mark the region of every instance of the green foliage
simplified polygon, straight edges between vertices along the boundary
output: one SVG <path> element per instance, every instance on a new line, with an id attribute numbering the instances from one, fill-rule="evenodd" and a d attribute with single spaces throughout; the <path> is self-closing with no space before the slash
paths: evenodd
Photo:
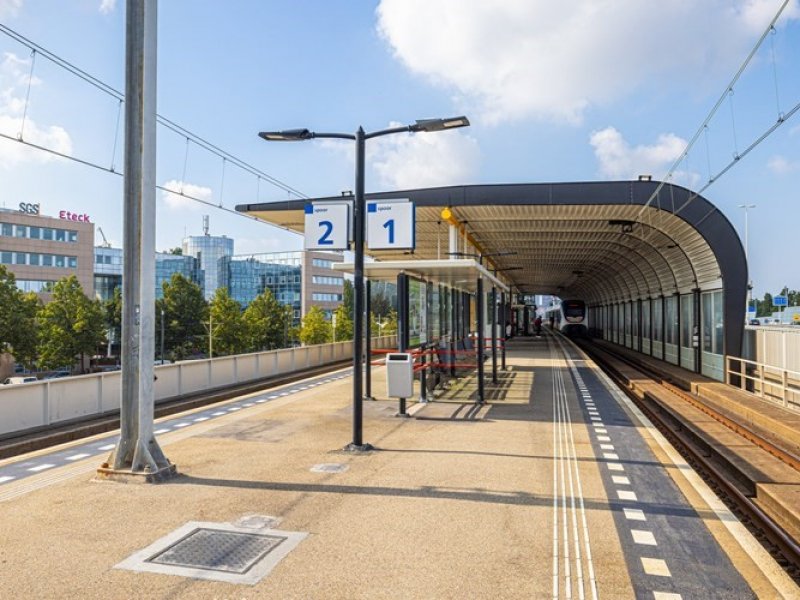
<path id="1" fill-rule="evenodd" d="M 177 256 L 183 255 L 183 251 L 181 247 L 175 247 L 168 250 L 167 253 L 174 255 L 179 255 Z"/>
<path id="2" fill-rule="evenodd" d="M 17 288 L 15 278 L 4 266 L 0 264 L 0 352 L 11 352 L 17 361 L 29 366 L 34 362 L 36 353 L 36 325 L 35 318 L 38 308 L 38 300 L 34 294 L 24 294 Z"/>
<path id="3" fill-rule="evenodd" d="M 381 335 L 393 335 L 397 334 L 398 328 L 397 312 L 393 310 L 390 310 L 385 320 L 382 321 L 382 328 Z"/>
<path id="4" fill-rule="evenodd" d="M 312 306 L 302 321 L 302 325 L 299 333 L 300 341 L 306 345 L 320 344 L 330 342 L 332 335 L 332 330 L 331 323 L 326 320 L 323 311 L 317 306 Z"/>
<path id="5" fill-rule="evenodd" d="M 179 360 L 201 349 L 207 349 L 207 337 L 204 325 L 208 319 L 208 306 L 199 286 L 178 273 L 174 273 L 169 282 L 164 282 L 162 287 L 164 296 L 157 304 L 157 311 L 160 319 L 160 311 L 162 307 L 165 312 L 165 344 L 166 350 L 171 356 L 173 360 Z"/>
<path id="6" fill-rule="evenodd" d="M 121 287 L 115 287 L 112 297 L 103 303 L 104 321 L 104 325 L 107 331 L 113 331 L 112 338 L 118 342 L 122 339 L 121 331 L 122 325 L 122 292 Z M 160 322 L 156 319 L 156 323 Z"/>
<path id="7" fill-rule="evenodd" d="M 286 340 L 287 335 L 286 330 L 291 321 L 291 312 L 287 313 L 284 306 L 277 301 L 269 289 L 266 289 L 252 301 L 244 312 L 243 317 L 246 329 L 247 345 L 247 351 L 258 351 L 275 349 L 287 345 Z"/>
<path id="8" fill-rule="evenodd" d="M 350 315 L 347 311 L 347 309 L 343 303 L 333 313 L 335 320 L 334 339 L 338 342 L 352 340 L 354 333 L 354 325 Z"/>
<path id="9" fill-rule="evenodd" d="M 247 343 L 246 328 L 239 303 L 230 297 L 227 288 L 222 287 L 217 289 L 209 307 L 210 317 L 209 325 L 211 329 L 209 333 L 212 337 L 214 355 L 222 355 L 242 353 L 247 350 Z"/>
<path id="10" fill-rule="evenodd" d="M 391 303 L 388 297 L 382 292 L 372 292 L 371 297 L 370 310 L 377 316 L 386 317 L 392 309 Z"/>
<path id="11" fill-rule="evenodd" d="M 343 285 L 343 301 L 342 305 L 345 307 L 346 314 L 349 315 L 352 321 L 355 309 L 354 287 L 353 284 L 349 279 L 345 279 Z"/>
<path id="12" fill-rule="evenodd" d="M 56 368 L 68 365 L 73 365 L 77 357 L 86 354 L 94 354 L 97 347 L 105 338 L 102 304 L 97 300 L 90 300 L 84 293 L 77 279 L 74 275 L 55 283 L 52 300 L 41 309 L 38 316 L 39 363 L 44 368 Z"/>

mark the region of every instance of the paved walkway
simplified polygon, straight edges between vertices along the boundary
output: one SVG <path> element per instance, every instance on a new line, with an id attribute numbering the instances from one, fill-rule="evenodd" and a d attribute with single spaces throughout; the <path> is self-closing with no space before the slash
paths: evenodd
<path id="1" fill-rule="evenodd" d="M 11 598 L 531 598 L 574 597 L 631 598 L 646 588 L 653 598 L 673 598 L 675 584 L 664 575 L 653 574 L 645 562 L 632 564 L 631 540 L 620 540 L 620 498 L 607 499 L 611 481 L 587 407 L 582 404 L 569 372 L 544 338 L 510 345 L 507 372 L 500 373 L 498 386 L 487 386 L 490 405 L 478 411 L 462 400 L 470 394 L 469 384 L 430 404 L 412 406 L 413 418 L 396 418 L 396 401 L 365 402 L 364 439 L 379 450 L 358 456 L 338 450 L 351 440 L 351 380 L 339 379 L 287 395 L 259 394 L 212 419 L 203 419 L 204 409 L 185 415 L 185 425 L 158 436 L 167 456 L 178 466 L 180 477 L 166 484 L 140 485 L 93 481 L 91 470 L 101 462 L 95 455 L 0 486 L 0 596 Z M 239 584 L 117 568 L 122 562 L 190 522 L 227 524 L 232 534 L 298 532 L 304 534 L 271 572 L 255 584 Z M 727 581 L 730 597 L 751 597 L 775 590 L 740 549 L 733 552 L 738 568 L 753 570 L 747 581 Z M 693 517 L 699 527 L 718 518 L 696 498 L 700 512 Z M 374 393 L 383 394 L 382 369 L 375 369 Z M 728 535 L 718 522 L 709 529 L 717 538 Z M 47 453 L 37 453 L 15 462 L 32 464 Z"/>

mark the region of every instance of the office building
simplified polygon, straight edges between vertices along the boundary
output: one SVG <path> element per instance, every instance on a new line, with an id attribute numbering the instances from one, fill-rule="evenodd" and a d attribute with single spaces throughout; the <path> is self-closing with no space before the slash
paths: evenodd
<path id="1" fill-rule="evenodd" d="M 122 286 L 123 262 L 123 249 L 104 246 L 95 247 L 94 289 L 96 298 L 104 301 L 113 297 L 114 289 Z M 204 275 L 197 258 L 188 256 L 176 255 L 168 253 L 155 253 L 155 299 L 163 298 L 163 283 L 170 280 L 174 273 L 178 273 L 203 288 L 204 282 Z"/>
<path id="2" fill-rule="evenodd" d="M 281 304 L 292 306 L 295 324 L 299 324 L 302 318 L 312 306 L 319 306 L 328 316 L 342 303 L 344 280 L 342 274 L 332 270 L 332 264 L 343 261 L 341 255 L 322 252 L 296 251 L 294 252 L 271 253 L 224 257 L 220 262 L 219 271 L 222 275 L 222 284 L 226 286 L 231 296 L 245 307 L 267 288 Z"/>
<path id="3" fill-rule="evenodd" d="M 74 213 L 64 210 L 59 211 L 59 218 L 40 215 L 40 205 L 22 202 L 18 210 L 0 209 L 0 263 L 15 275 L 18 287 L 24 291 L 36 292 L 44 301 L 49 301 L 54 284 L 59 280 L 72 275 L 76 276 L 86 294 L 91 296 L 93 288 L 93 265 L 94 227 L 87 215 Z"/>

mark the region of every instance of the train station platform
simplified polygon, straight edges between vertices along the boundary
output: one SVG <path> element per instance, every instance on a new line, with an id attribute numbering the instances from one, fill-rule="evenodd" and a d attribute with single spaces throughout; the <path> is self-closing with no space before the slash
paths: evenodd
<path id="1" fill-rule="evenodd" d="M 374 367 L 373 390 L 378 400 L 364 403 L 364 439 L 377 449 L 357 455 L 341 450 L 350 440 L 352 386 L 346 369 L 159 420 L 156 424 L 160 444 L 179 472 L 177 479 L 151 486 L 94 480 L 94 472 L 113 446 L 114 437 L 106 435 L 0 462 L 0 557 L 3 598 L 657 598 L 797 598 L 797 587 L 648 422 L 585 356 L 553 336 L 512 340 L 507 347 L 507 369 L 486 386 L 486 405 L 476 406 L 474 382 L 465 376 L 432 402 L 410 404 L 410 418 L 397 418 L 397 401 L 384 400 L 383 368 Z"/>

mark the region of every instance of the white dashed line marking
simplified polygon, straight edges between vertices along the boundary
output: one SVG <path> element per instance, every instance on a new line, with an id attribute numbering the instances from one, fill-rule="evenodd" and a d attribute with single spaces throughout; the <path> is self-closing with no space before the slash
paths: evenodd
<path id="1" fill-rule="evenodd" d="M 657 543 L 652 532 L 643 530 L 631 530 L 631 532 L 633 539 L 636 544 L 645 545 L 656 546 Z"/>
<path id="2" fill-rule="evenodd" d="M 606 436 L 597 436 L 597 440 L 601 442 L 608 442 L 610 441 L 610 437 Z"/>
<path id="3" fill-rule="evenodd" d="M 603 450 L 614 450 L 614 446 L 611 444 L 601 444 L 600 447 Z"/>
<path id="4" fill-rule="evenodd" d="M 656 576 L 671 577 L 671 574 L 665 561 L 661 559 L 649 558 L 642 557 L 641 560 L 645 574 Z"/>
<path id="5" fill-rule="evenodd" d="M 278 395 L 272 395 L 267 397 L 268 400 L 272 400 L 278 398 Z"/>
<path id="6" fill-rule="evenodd" d="M 598 428 L 596 424 L 595 425 L 595 433 L 598 434 L 607 434 L 607 430 L 604 428 Z"/>
<path id="7" fill-rule="evenodd" d="M 242 407 L 231 407 L 227 409 L 230 412 L 234 412 L 242 409 L 240 408 Z"/>
<path id="8" fill-rule="evenodd" d="M 196 422 L 200 422 L 204 421 L 209 420 L 209 417 L 205 416 L 203 417 L 199 417 L 194 419 L 193 421 Z"/>
<path id="9" fill-rule="evenodd" d="M 14 479 L 16 479 L 12 476 L 3 476 L 1 477 L 0 478 L 0 484 L 10 481 Z"/>
<path id="10" fill-rule="evenodd" d="M 593 417 L 590 417 L 592 421 L 597 423 L 602 424 L 602 419 L 599 417 L 591 416 Z"/>
<path id="11" fill-rule="evenodd" d="M 260 400 L 256 400 L 256 404 L 257 402 L 258 404 L 266 402 L 266 399 L 258 399 Z"/>
<path id="12" fill-rule="evenodd" d="M 288 392 L 284 392 L 280 394 L 281 397 L 288 396 L 289 394 Z"/>
<path id="13" fill-rule="evenodd" d="M 624 468 L 622 464 L 618 463 L 607 463 L 608 469 L 612 471 L 624 471 Z"/>
<path id="14" fill-rule="evenodd" d="M 625 514 L 626 519 L 634 521 L 646 521 L 646 517 L 643 511 L 639 509 L 623 508 L 624 516 Z"/>
<path id="15" fill-rule="evenodd" d="M 168 432 L 171 430 L 168 428 L 164 428 L 154 431 L 155 434 L 163 434 Z"/>
<path id="16" fill-rule="evenodd" d="M 52 468 L 56 466 L 53 464 L 47 463 L 45 464 L 44 464 L 29 468 L 27 470 L 31 472 L 37 472 Z"/>
<path id="17" fill-rule="evenodd" d="M 242 406 L 244 407 L 250 407 L 254 406 L 254 403 L 247 403 Z"/>
<path id="18" fill-rule="evenodd" d="M 617 493 L 620 500 L 633 501 L 637 501 L 637 497 L 635 492 L 627 490 L 617 490 Z"/>
<path id="19" fill-rule="evenodd" d="M 74 461 L 89 457 L 91 455 L 88 453 L 80 453 L 65 458 L 65 460 L 70 461 Z"/>
<path id="20" fill-rule="evenodd" d="M 618 454 L 609 452 L 605 452 L 603 453 L 603 457 L 604 459 L 613 460 L 619 460 L 619 458 Z"/>
<path id="21" fill-rule="evenodd" d="M 97 448 L 102 451 L 114 449 L 116 445 L 117 444 L 108 444 L 104 445 Z"/>
<path id="22" fill-rule="evenodd" d="M 186 427 L 190 425 L 190 423 L 186 422 L 181 422 L 183 423 L 178 423 L 173 426 L 176 428 L 181 428 Z"/>
<path id="23" fill-rule="evenodd" d="M 212 416 L 221 416 L 227 413 L 223 412 L 224 411 L 218 411 L 213 413 L 212 412 Z"/>
<path id="24" fill-rule="evenodd" d="M 679 594 L 666 592 L 662 592 L 654 591 L 654 600 L 682 600 L 682 596 Z"/>
<path id="25" fill-rule="evenodd" d="M 630 485 L 630 481 L 627 476 L 622 476 L 612 475 L 612 480 L 615 484 L 620 485 Z"/>

